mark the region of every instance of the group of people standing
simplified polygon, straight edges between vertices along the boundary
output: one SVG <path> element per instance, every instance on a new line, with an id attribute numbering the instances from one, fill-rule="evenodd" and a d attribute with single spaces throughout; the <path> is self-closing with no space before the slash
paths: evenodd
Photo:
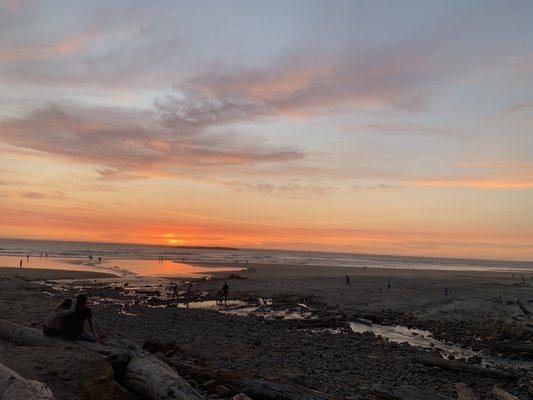
<path id="1" fill-rule="evenodd" d="M 227 304 L 229 293 L 229 286 L 226 281 L 221 289 L 217 293 L 216 301 L 218 305 Z M 189 282 L 185 291 L 185 304 L 188 309 L 190 301 L 193 297 L 193 283 Z M 178 302 L 178 306 L 180 300 L 178 288 L 178 284 L 176 282 L 172 287 L 172 295 L 170 296 L 170 300 L 174 300 Z"/>
<path id="2" fill-rule="evenodd" d="M 88 298 L 85 294 L 81 294 L 76 297 L 76 302 L 69 298 L 62 299 L 47 317 L 42 327 L 43 334 L 47 336 L 60 336 L 66 339 L 73 340 L 84 340 L 92 342 L 100 341 L 100 337 L 96 334 L 92 311 L 88 306 Z M 87 321 L 90 329 L 90 333 L 85 330 L 85 321 Z"/>

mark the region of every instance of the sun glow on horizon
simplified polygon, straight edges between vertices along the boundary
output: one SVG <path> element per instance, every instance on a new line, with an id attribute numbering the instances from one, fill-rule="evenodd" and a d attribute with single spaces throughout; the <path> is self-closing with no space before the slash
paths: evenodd
<path id="1" fill-rule="evenodd" d="M 388 4 L 296 0 L 286 4 L 262 2 L 207 2 L 200 11 L 196 2 L 131 3 L 120 0 L 111 3 L 99 1 L 89 3 L 20 2 L 0 6 L 2 33 L 0 62 L 0 236 L 45 239 L 331 251 L 411 255 L 533 260 L 533 82 L 531 4 L 474 1 L 463 4 L 404 2 L 401 14 Z"/>

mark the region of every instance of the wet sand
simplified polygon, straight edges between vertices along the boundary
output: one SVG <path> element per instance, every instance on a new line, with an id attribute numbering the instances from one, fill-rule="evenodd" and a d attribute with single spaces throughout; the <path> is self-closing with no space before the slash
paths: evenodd
<path id="1" fill-rule="evenodd" d="M 0 280 L 18 279 L 27 280 L 46 280 L 69 279 L 92 279 L 113 278 L 118 277 L 114 274 L 88 271 L 65 270 L 61 269 L 35 268 L 22 268 L 0 267 Z"/>
<path id="2" fill-rule="evenodd" d="M 165 306 L 150 308 L 131 301 L 126 307 L 118 301 L 103 301 L 93 306 L 98 329 L 104 332 L 118 331 L 126 333 L 142 343 L 149 340 L 177 342 L 180 358 L 198 365 L 214 365 L 264 378 L 282 379 L 344 398 L 369 399 L 369 389 L 376 384 L 410 384 L 455 398 L 454 383 L 466 382 L 482 400 L 490 398 L 490 389 L 496 385 L 527 399 L 527 386 L 519 387 L 519 383 L 441 370 L 413 363 L 413 356 L 433 351 L 385 341 L 372 335 L 352 333 L 348 330 L 308 329 L 299 321 L 280 321 L 230 315 L 211 310 L 187 309 Z M 499 272 L 477 272 L 364 269 L 277 265 L 254 265 L 258 272 L 237 272 L 243 279 L 226 279 L 231 273 L 213 270 L 214 280 L 200 280 L 194 287 L 195 293 L 205 294 L 204 299 L 213 299 L 225 280 L 230 285 L 230 298 L 243 300 L 270 298 L 275 306 L 291 307 L 302 303 L 317 310 L 322 319 L 326 317 L 343 324 L 347 320 L 363 317 L 385 324 L 402 324 L 429 330 L 437 337 L 463 345 L 491 352 L 496 343 L 531 343 L 531 337 L 515 329 L 521 312 L 511 299 L 518 298 L 533 308 L 533 274 L 524 274 L 525 285 L 519 275 Z M 94 297 L 121 299 L 126 297 L 120 290 L 104 288 L 95 279 L 104 274 L 85 276 L 83 272 L 40 270 L 24 271 L 28 276 L 17 275 L 16 269 L 0 269 L 0 313 L 4 318 L 28 325 L 39 326 L 54 303 L 66 295 L 74 296 L 82 290 Z M 89 284 L 80 289 L 78 281 L 67 292 L 54 292 L 34 279 L 89 279 Z M 351 287 L 345 287 L 345 273 L 351 276 Z M 508 354 L 515 358 L 527 358 L 528 354 Z M 386 290 L 386 282 L 391 277 L 391 291 Z M 444 295 L 445 284 L 449 291 L 448 297 Z"/>

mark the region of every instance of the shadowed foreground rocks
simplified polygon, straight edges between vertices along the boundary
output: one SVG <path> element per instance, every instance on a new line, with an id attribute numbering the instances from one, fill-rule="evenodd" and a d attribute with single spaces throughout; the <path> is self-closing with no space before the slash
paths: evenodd
<path id="1" fill-rule="evenodd" d="M 0 341 L 0 359 L 5 365 L 24 377 L 28 379 L 34 379 L 47 385 L 53 392 L 56 400 L 117 400 L 128 399 L 115 386 L 113 369 L 109 363 L 93 352 L 75 348 L 69 349 L 53 348 L 45 346 L 18 346 L 5 341 Z"/>

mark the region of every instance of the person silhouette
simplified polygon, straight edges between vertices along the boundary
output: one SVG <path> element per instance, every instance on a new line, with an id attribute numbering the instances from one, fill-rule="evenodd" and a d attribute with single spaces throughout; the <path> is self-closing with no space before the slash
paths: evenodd
<path id="1" fill-rule="evenodd" d="M 229 285 L 225 282 L 221 290 L 221 294 L 224 301 L 224 304 L 227 304 L 228 297 L 229 291 Z"/>

